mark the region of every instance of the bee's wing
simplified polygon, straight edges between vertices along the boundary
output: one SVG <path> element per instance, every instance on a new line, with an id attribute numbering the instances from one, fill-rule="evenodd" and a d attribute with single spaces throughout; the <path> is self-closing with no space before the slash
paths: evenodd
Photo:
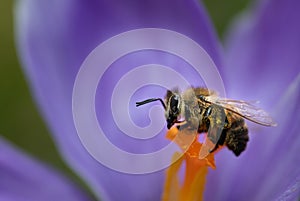
<path id="1" fill-rule="evenodd" d="M 269 114 L 260 108 L 249 102 L 241 100 L 234 100 L 217 98 L 213 96 L 208 96 L 206 98 L 208 102 L 219 105 L 225 109 L 235 113 L 243 117 L 244 118 L 256 123 L 266 126 L 275 126 L 277 125 Z"/>

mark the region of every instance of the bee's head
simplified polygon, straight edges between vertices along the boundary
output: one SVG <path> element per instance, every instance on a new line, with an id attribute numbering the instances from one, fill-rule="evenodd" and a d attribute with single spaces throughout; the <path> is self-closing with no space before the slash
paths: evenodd
<path id="1" fill-rule="evenodd" d="M 170 129 L 174 124 L 178 122 L 178 118 L 181 112 L 181 99 L 179 95 L 177 94 L 172 94 L 169 99 L 165 114 L 167 123 L 167 128 Z"/>
<path id="2" fill-rule="evenodd" d="M 168 90 L 165 98 L 165 102 L 160 98 L 151 98 L 140 102 L 136 102 L 136 105 L 137 107 L 148 103 L 156 101 L 160 101 L 165 110 L 165 115 L 167 123 L 167 128 L 169 129 L 176 123 L 180 123 L 183 121 L 179 121 L 178 118 L 180 117 L 181 111 L 181 98 L 179 94 L 178 94 L 176 90 L 172 92 L 173 91 Z"/>

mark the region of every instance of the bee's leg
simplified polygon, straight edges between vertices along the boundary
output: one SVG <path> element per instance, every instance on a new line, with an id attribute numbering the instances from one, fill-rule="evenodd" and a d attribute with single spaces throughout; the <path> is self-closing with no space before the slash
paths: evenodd
<path id="1" fill-rule="evenodd" d="M 220 141 L 222 133 L 226 124 L 226 115 L 223 109 L 223 108 L 220 107 L 216 105 L 211 105 L 210 107 L 211 109 L 209 113 L 206 118 L 208 119 L 209 123 L 208 133 L 207 136 L 215 146 L 210 151 L 210 153 L 216 150 L 219 146 Z"/>
<path id="2" fill-rule="evenodd" d="M 178 130 L 185 130 L 183 129 L 192 130 L 196 130 L 198 129 L 199 121 L 198 119 L 194 118 L 189 118 L 189 120 L 184 121 L 184 122 L 177 125 Z"/>
<path id="3" fill-rule="evenodd" d="M 214 145 L 214 147 L 213 147 L 208 151 L 211 153 L 218 149 L 219 148 L 220 140 L 222 133 L 223 127 L 220 127 L 216 124 L 215 123 L 212 127 L 211 125 L 208 131 L 207 136 L 209 139 Z"/>
<path id="4" fill-rule="evenodd" d="M 187 128 L 188 126 L 186 121 L 184 121 L 176 123 L 176 126 L 178 130 L 181 130 Z"/>
<path id="5" fill-rule="evenodd" d="M 211 153 L 215 151 L 219 148 L 219 144 L 216 144 L 214 148 L 208 151 Z"/>

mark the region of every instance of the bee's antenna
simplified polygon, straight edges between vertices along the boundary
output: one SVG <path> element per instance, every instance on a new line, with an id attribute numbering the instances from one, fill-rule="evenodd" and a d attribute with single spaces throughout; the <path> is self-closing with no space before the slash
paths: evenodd
<path id="1" fill-rule="evenodd" d="M 150 98 L 152 99 L 148 99 L 140 102 L 136 102 L 136 107 L 138 107 L 145 104 L 156 101 L 160 101 L 166 111 L 166 106 L 162 99 L 160 98 Z"/>

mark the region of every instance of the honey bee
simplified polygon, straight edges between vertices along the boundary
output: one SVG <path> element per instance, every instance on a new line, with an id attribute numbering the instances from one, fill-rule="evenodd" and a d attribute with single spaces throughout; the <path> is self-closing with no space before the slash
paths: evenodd
<path id="1" fill-rule="evenodd" d="M 167 91 L 164 100 L 160 98 L 152 98 L 140 102 L 136 102 L 136 107 L 155 101 L 160 101 L 165 110 L 165 116 L 167 124 L 167 128 L 169 129 L 175 124 L 179 130 L 195 130 L 196 134 L 207 133 L 206 142 L 205 140 L 204 145 L 208 146 L 206 155 L 213 152 L 219 148 L 217 147 L 224 145 L 238 157 L 246 148 L 248 140 L 249 142 L 248 129 L 244 119 L 246 119 L 264 126 L 276 126 L 276 124 L 270 116 L 263 110 L 257 107 L 252 103 L 240 100 L 223 99 L 217 96 L 216 92 L 201 87 L 195 88 L 191 87 L 182 93 L 177 89 Z M 209 139 L 211 143 L 207 143 Z"/>

